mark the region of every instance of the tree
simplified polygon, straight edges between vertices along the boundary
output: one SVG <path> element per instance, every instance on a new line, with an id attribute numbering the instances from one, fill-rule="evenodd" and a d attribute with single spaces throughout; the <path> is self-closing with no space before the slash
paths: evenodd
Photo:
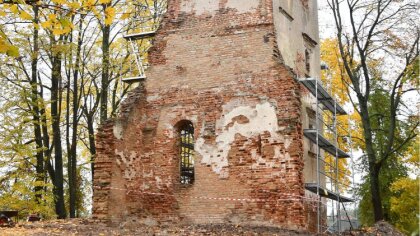
<path id="1" fill-rule="evenodd" d="M 27 213 L 32 211 L 41 213 L 46 217 L 52 217 L 52 212 L 45 209 L 54 209 L 58 218 L 71 217 L 77 217 L 84 213 L 86 205 L 83 199 L 86 189 L 91 186 L 91 179 L 86 179 L 88 170 L 94 171 L 93 160 L 96 150 L 94 134 L 103 114 L 106 118 L 118 115 L 118 106 L 133 86 L 121 83 L 121 78 L 129 73 L 130 64 L 133 60 L 133 54 L 129 51 L 127 42 L 121 37 L 123 32 L 127 32 L 127 22 L 115 21 L 116 16 L 122 20 L 141 15 L 143 23 L 151 24 L 150 19 L 157 24 L 165 8 L 164 0 L 148 0 L 136 1 L 130 0 L 70 1 L 64 0 L 42 1 L 0 1 L 0 94 L 1 116 L 6 118 L 0 120 L 0 130 L 2 134 L 2 141 L 0 153 L 0 170 L 2 174 L 0 181 L 0 203 L 12 201 L 17 204 L 1 204 Z M 24 199 L 31 203 L 28 210 L 22 205 Z M 146 52 L 141 50 L 140 55 L 146 56 Z M 101 108 L 101 103 L 107 105 Z"/>
<path id="2" fill-rule="evenodd" d="M 20 89 L 15 89 L 17 85 L 12 85 L 6 81 L 0 80 L 1 83 L 0 90 L 1 97 L 0 102 L 0 138 L 2 141 L 0 145 L 0 209 L 5 210 L 16 209 L 23 215 L 35 212 L 42 214 L 45 218 L 49 218 L 54 215 L 53 200 L 53 194 L 51 194 L 51 186 L 44 181 L 45 175 L 39 176 L 39 166 L 35 140 L 34 141 L 33 130 L 31 125 L 33 116 L 28 110 L 27 107 L 31 100 L 30 99 L 31 90 L 24 91 Z M 7 70 L 3 70 L 0 77 L 3 77 L 4 73 L 11 77 Z M 22 75 L 18 70 L 16 75 Z M 20 81 L 15 81 L 19 85 Z"/>
<path id="3" fill-rule="evenodd" d="M 63 54 L 66 44 L 67 36 L 72 26 L 67 17 L 72 17 L 72 9 L 69 2 L 53 2 L 48 4 L 37 1 L 16 2 L 11 1 L 1 5 L 1 12 L 7 13 L 3 9 L 9 10 L 7 15 L 3 19 L 9 24 L 14 26 L 14 34 L 7 34 L 3 32 L 3 37 L 6 37 L 10 45 L 17 48 L 14 44 L 19 45 L 18 51 L 24 52 L 23 55 L 29 55 L 30 64 L 25 56 L 18 57 L 7 53 L 11 60 L 5 67 L 18 72 L 10 74 L 3 74 L 4 78 L 17 89 L 27 95 L 21 97 L 26 103 L 17 109 L 31 113 L 35 147 L 36 165 L 36 180 L 34 187 L 36 200 L 40 204 L 44 198 L 43 187 L 48 182 L 46 178 L 48 174 L 53 184 L 54 198 L 56 213 L 60 219 L 66 217 L 64 190 L 64 184 L 63 157 L 65 153 L 62 148 L 62 140 L 61 119 L 63 100 L 63 81 L 62 77 L 63 65 Z M 50 68 L 49 76 L 47 70 L 39 71 L 38 68 L 41 63 L 44 68 Z M 31 26 L 29 31 L 25 28 L 19 27 L 19 24 L 26 24 Z M 13 114 L 12 110 L 7 112 L 9 116 Z M 20 36 L 26 40 L 21 40 L 15 36 Z M 47 95 L 44 94 L 44 89 L 48 90 Z M 50 133 L 48 125 L 51 127 L 52 133 Z M 51 101 L 45 102 L 46 97 Z M 69 179 L 70 184 L 75 181 Z M 52 135 L 52 144 L 49 142 Z M 32 39 L 27 35 L 32 35 Z M 6 94 L 11 94 L 7 90 Z"/>
<path id="4" fill-rule="evenodd" d="M 405 104 L 405 95 L 414 89 L 413 82 L 418 76 L 418 71 L 414 70 L 418 62 L 419 50 L 419 34 L 417 6 L 414 2 L 406 1 L 380 0 L 347 0 L 343 1 L 337 0 L 328 0 L 329 5 L 332 10 L 337 30 L 337 37 L 341 60 L 348 78 L 349 96 L 356 112 L 360 115 L 369 177 L 369 185 L 374 216 L 374 221 L 384 220 L 382 197 L 380 193 L 380 173 L 386 162 L 391 162 L 400 155 L 401 151 L 415 138 L 418 125 L 418 121 L 412 123 L 407 117 L 415 112 Z M 372 113 L 371 107 L 376 97 L 372 94 L 376 91 L 381 91 L 387 98 L 382 105 L 387 107 L 387 113 L 383 114 Z M 373 122 L 378 119 L 381 124 L 376 130 L 373 126 Z M 380 68 L 382 72 L 378 75 L 374 68 Z M 344 13 L 343 6 L 348 13 Z M 392 72 L 386 68 L 393 68 Z"/>

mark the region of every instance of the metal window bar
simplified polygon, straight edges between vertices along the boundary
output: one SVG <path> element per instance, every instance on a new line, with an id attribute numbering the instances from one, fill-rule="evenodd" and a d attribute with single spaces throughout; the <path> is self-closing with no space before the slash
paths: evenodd
<path id="1" fill-rule="evenodd" d="M 186 184 L 186 185 L 194 183 L 194 139 L 193 141 L 194 130 L 192 124 L 188 124 L 181 128 L 180 135 L 180 178 L 181 184 Z"/>

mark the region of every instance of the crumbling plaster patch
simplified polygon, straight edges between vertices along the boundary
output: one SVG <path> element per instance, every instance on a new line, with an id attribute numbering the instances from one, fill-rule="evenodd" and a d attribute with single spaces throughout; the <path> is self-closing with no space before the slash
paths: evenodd
<path id="1" fill-rule="evenodd" d="M 197 0 L 193 1 L 189 0 L 183 0 L 181 4 L 181 11 L 189 13 L 194 13 L 197 15 L 207 14 L 211 15 L 215 15 L 219 9 L 220 5 L 220 1 L 216 0 Z M 241 14 L 241 13 L 254 12 L 256 11 L 261 1 L 255 0 L 250 0 L 246 1 L 242 0 L 228 0 L 225 6 L 227 8 L 232 9 L 236 11 Z"/>
<path id="2" fill-rule="evenodd" d="M 200 154 L 202 158 L 201 163 L 211 166 L 212 170 L 222 178 L 227 178 L 229 175 L 227 166 L 229 165 L 228 155 L 231 148 L 231 144 L 235 141 L 235 135 L 239 134 L 247 138 L 255 137 L 266 132 L 270 133 L 270 138 L 269 142 L 284 143 L 287 151 L 291 141 L 278 133 L 284 128 L 279 127 L 276 111 L 276 107 L 268 102 L 264 102 L 256 105 L 255 107 L 249 106 L 239 106 L 232 108 L 232 104 L 236 104 L 234 102 L 223 106 L 223 115 L 216 122 L 216 135 L 215 144 L 210 144 L 206 143 L 204 137 L 201 136 L 196 140 L 195 151 Z M 252 155 L 250 156 L 258 163 L 265 163 L 269 166 L 274 166 L 274 163 L 264 159 L 254 151 L 251 151 Z M 247 118 L 249 122 L 245 123 L 241 123 L 235 122 L 232 126 L 232 121 L 236 119 L 234 118 L 242 116 Z M 280 147 L 275 147 L 273 159 L 278 159 L 283 157 L 280 151 Z"/>
<path id="3" fill-rule="evenodd" d="M 125 155 L 123 151 L 121 151 L 115 150 L 115 154 L 119 156 L 120 158 L 121 159 L 117 158 L 116 161 L 116 162 L 120 167 L 123 163 L 124 167 L 124 178 L 131 180 L 132 179 L 136 176 L 136 169 L 130 167 L 134 164 L 134 162 L 136 157 L 136 153 L 133 151 L 129 154 L 131 155 Z"/>
<path id="4" fill-rule="evenodd" d="M 214 15 L 219 8 L 219 1 L 211 0 L 197 0 L 193 1 L 189 0 L 183 0 L 181 4 L 181 11 L 185 12 L 190 13 L 194 12 L 197 15 L 201 15 L 205 13 L 209 14 Z"/>
<path id="5" fill-rule="evenodd" d="M 239 0 L 228 0 L 226 6 L 228 8 L 234 9 L 237 10 L 238 13 L 242 13 L 251 12 L 255 11 L 258 7 L 260 3 L 260 1 L 256 0 L 249 1 Z"/>
<path id="6" fill-rule="evenodd" d="M 123 136 L 123 127 L 121 123 L 122 122 L 116 121 L 113 127 L 113 133 L 116 139 L 121 140 Z"/>

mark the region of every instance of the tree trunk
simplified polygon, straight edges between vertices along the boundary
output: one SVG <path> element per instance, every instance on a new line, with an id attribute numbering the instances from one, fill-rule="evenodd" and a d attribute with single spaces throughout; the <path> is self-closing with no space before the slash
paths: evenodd
<path id="1" fill-rule="evenodd" d="M 368 159 L 369 171 L 370 183 L 371 197 L 374 213 L 374 218 L 375 222 L 383 220 L 384 216 L 383 217 L 382 203 L 379 188 L 379 176 L 380 166 L 377 166 L 376 161 L 377 163 L 377 158 L 374 150 L 373 143 L 372 129 L 370 123 L 369 112 L 367 103 L 363 97 L 359 94 L 358 98 L 360 106 L 360 109 L 365 141 L 367 155 Z"/>
<path id="2" fill-rule="evenodd" d="M 383 220 L 384 218 L 382 206 L 382 201 L 380 193 L 379 184 L 379 169 L 377 166 L 373 166 L 373 167 L 370 171 L 370 175 L 371 195 L 374 213 L 374 218 L 375 222 L 377 222 Z M 370 164 L 369 167 L 370 169 Z"/>
<path id="3" fill-rule="evenodd" d="M 66 218 L 66 213 L 64 201 L 63 176 L 63 168 L 62 147 L 61 138 L 60 123 L 59 98 L 60 88 L 59 86 L 61 78 L 61 52 L 55 52 L 52 58 L 51 96 L 51 110 L 52 126 L 53 138 L 54 154 L 55 174 L 54 189 L 55 203 L 56 213 L 59 219 L 63 219 Z M 57 43 L 53 41 L 53 45 L 57 45 Z M 56 39 L 51 39 L 54 41 Z M 55 36 L 51 36 L 52 38 Z"/>
<path id="4" fill-rule="evenodd" d="M 80 58 L 82 43 L 82 25 L 83 21 L 80 18 L 79 25 L 78 37 L 77 41 L 76 58 L 75 66 L 73 74 L 73 99 L 72 104 L 73 102 L 72 131 L 72 136 L 70 152 L 69 156 L 69 160 L 71 163 L 71 168 L 70 172 L 72 177 L 72 181 L 69 185 L 70 189 L 70 217 L 72 218 L 76 217 L 77 205 L 78 207 L 77 200 L 77 190 L 78 184 L 77 177 L 78 179 L 77 170 L 77 138 L 78 132 L 77 134 L 78 121 L 79 105 L 78 98 L 79 100 L 78 89 L 78 79 L 80 67 Z"/>
<path id="5" fill-rule="evenodd" d="M 33 118 L 34 134 L 35 143 L 36 147 L 36 181 L 39 183 L 34 187 L 35 192 L 35 196 L 37 203 L 41 203 L 42 199 L 42 191 L 43 187 L 39 184 L 44 181 L 44 160 L 42 139 L 42 135 L 40 122 L 40 118 L 38 89 L 38 85 L 37 78 L 38 70 L 37 66 L 38 62 L 38 54 L 39 50 L 38 39 L 39 31 L 34 25 L 33 44 L 34 42 L 33 50 L 33 54 L 31 60 L 31 79 L 30 83 L 31 87 L 31 98 Z M 38 17 L 38 13 L 39 9 L 38 6 L 33 6 L 34 17 L 33 22 L 34 24 L 38 24 L 39 20 Z"/>
<path id="6" fill-rule="evenodd" d="M 107 107 L 109 80 L 109 53 L 110 29 L 110 25 L 106 25 L 105 22 L 102 29 L 103 38 L 102 41 L 102 73 L 101 82 L 102 88 L 101 92 L 100 109 L 100 123 L 102 124 L 107 120 L 108 116 L 107 111 L 108 107 Z M 104 11 L 107 7 L 109 7 L 109 4 L 103 4 Z"/>
<path id="7" fill-rule="evenodd" d="M 53 167 L 51 163 L 51 158 L 52 158 L 51 154 L 50 141 L 48 128 L 47 124 L 47 116 L 45 106 L 45 104 L 43 100 L 43 90 L 42 85 L 41 83 L 40 89 L 40 93 L 39 95 L 40 99 L 39 103 L 40 107 L 41 127 L 42 131 L 42 135 L 44 151 L 44 172 L 49 174 L 52 183 L 54 184 L 55 182 L 55 172 Z"/>
<path id="8" fill-rule="evenodd" d="M 72 164 L 71 153 L 70 130 L 70 109 L 71 105 L 70 100 L 70 94 L 72 93 L 70 83 L 71 85 L 71 75 L 72 67 L 71 65 L 73 57 L 72 56 L 72 49 L 70 49 L 70 55 L 64 57 L 68 60 L 69 66 L 65 66 L 66 70 L 67 81 L 66 92 L 66 113 L 65 117 L 66 123 L 65 122 L 66 134 L 66 138 L 67 160 L 67 170 L 68 180 L 69 196 L 70 200 L 69 205 L 69 213 L 71 219 L 74 214 L 74 209 L 71 202 L 72 198 L 72 190 L 74 179 L 72 173 Z M 69 37 L 69 43 L 72 44 L 72 34 L 70 34 Z"/>
<path id="9" fill-rule="evenodd" d="M 94 161 L 96 153 L 95 137 L 95 133 L 94 126 L 93 115 L 89 114 L 86 114 L 88 130 L 89 138 L 89 149 L 91 156 L 91 168 L 92 178 L 92 182 L 93 184 L 94 174 Z"/>

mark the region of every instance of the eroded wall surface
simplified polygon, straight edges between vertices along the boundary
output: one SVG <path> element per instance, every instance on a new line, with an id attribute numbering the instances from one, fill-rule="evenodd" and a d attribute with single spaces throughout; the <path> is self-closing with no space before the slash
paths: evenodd
<path id="1" fill-rule="evenodd" d="M 166 223 L 241 223 L 278 226 L 293 229 L 308 230 L 309 205 L 304 201 L 304 157 L 302 127 L 302 89 L 292 68 L 284 63 L 273 15 L 277 15 L 271 0 L 211 0 L 170 0 L 168 12 L 157 35 L 149 56 L 150 68 L 147 72 L 148 79 L 134 90 L 122 106 L 120 118 L 102 126 L 98 133 L 94 183 L 95 187 L 93 213 L 96 218 L 116 223 L 132 218 L 147 224 Z M 179 131 L 176 124 L 184 120 L 191 121 L 194 127 L 195 151 L 195 182 L 191 185 L 180 184 Z"/>
<path id="2" fill-rule="evenodd" d="M 273 2 L 274 16 L 274 23 L 276 30 L 276 37 L 282 61 L 287 66 L 291 68 L 298 79 L 309 77 L 320 79 L 320 56 L 318 18 L 318 8 L 316 0 L 279 0 Z M 316 100 L 306 89 L 302 88 L 301 95 L 302 108 L 301 113 L 302 125 L 303 129 L 314 128 L 322 129 L 322 118 L 320 115 L 317 125 L 316 116 Z M 315 144 L 304 138 L 303 140 L 304 146 L 303 152 L 304 164 L 304 183 L 317 183 L 317 149 Z M 317 222 L 317 212 L 315 207 L 309 203 L 305 203 L 307 209 L 309 230 L 315 233 Z M 308 198 L 316 198 L 316 194 L 306 191 L 305 194 Z M 325 176 L 321 175 L 319 181 L 322 186 L 325 186 Z M 320 162 L 320 169 L 324 169 L 324 164 Z M 322 157 L 325 153 L 321 150 L 319 154 Z M 325 217 L 321 220 L 325 221 Z"/>

